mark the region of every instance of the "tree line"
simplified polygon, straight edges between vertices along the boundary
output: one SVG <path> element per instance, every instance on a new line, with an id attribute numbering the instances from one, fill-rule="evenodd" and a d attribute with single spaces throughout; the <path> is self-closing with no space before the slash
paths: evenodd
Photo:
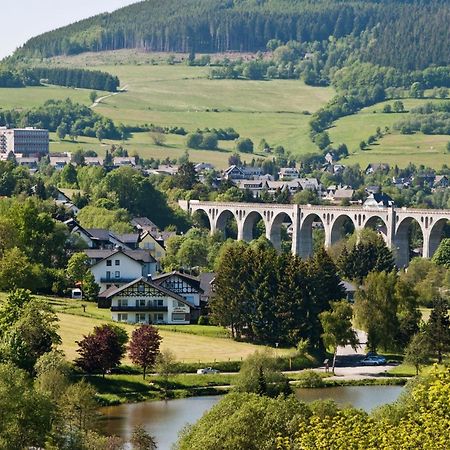
<path id="1" fill-rule="evenodd" d="M 274 38 L 286 42 L 293 40 L 304 42 L 323 41 L 350 35 L 358 35 L 367 30 L 374 30 L 376 37 L 367 50 L 367 59 L 378 64 L 408 69 L 423 68 L 432 64 L 445 65 L 449 62 L 448 50 L 450 37 L 447 25 L 450 21 L 450 8 L 446 1 L 435 0 L 425 3 L 417 0 L 404 2 L 383 0 L 378 2 L 325 0 L 317 2 L 301 0 L 279 0 L 275 2 L 256 2 L 248 0 L 237 2 L 218 0 L 211 1 L 183 0 L 175 5 L 171 2 L 146 1 L 138 3 L 109 14 L 102 14 L 44 34 L 31 39 L 18 51 L 17 55 L 45 57 L 75 54 L 87 51 L 100 51 L 127 48 L 138 48 L 150 51 L 181 52 L 212 52 L 237 51 L 252 52 L 265 49 L 266 42 Z"/>
<path id="2" fill-rule="evenodd" d="M 249 245 L 241 242 L 225 244 L 217 261 L 217 273 L 214 284 L 214 295 L 209 305 L 213 319 L 219 324 L 230 328 L 233 337 L 261 343 L 297 345 L 300 340 L 307 340 L 312 348 L 322 348 L 322 329 L 319 317 L 320 312 L 330 309 L 330 302 L 344 298 L 345 294 L 335 265 L 324 249 L 317 252 L 313 259 L 305 261 L 288 253 L 279 254 L 263 237 Z"/>
<path id="3" fill-rule="evenodd" d="M 104 71 L 69 68 L 59 68 L 37 67 L 28 70 L 37 80 L 45 80 L 46 83 L 70 87 L 101 90 L 103 91 L 116 92 L 120 84 L 119 78 Z"/>
<path id="4" fill-rule="evenodd" d="M 69 98 L 65 100 L 48 100 L 41 106 L 29 109 L 17 110 L 4 110 L 0 111 L 0 126 L 17 127 L 34 127 L 47 129 L 52 132 L 58 132 L 58 137 L 63 138 L 67 135 L 74 139 L 79 136 L 96 137 L 100 140 L 105 138 L 114 139 L 120 139 L 125 131 L 124 127 L 118 128 L 111 119 L 101 116 L 88 107 L 74 102 Z"/>
<path id="5" fill-rule="evenodd" d="M 116 92 L 120 84 L 119 78 L 103 71 L 71 68 L 60 68 L 40 67 L 21 69 L 18 70 L 0 67 L 0 87 L 12 87 L 39 86 L 41 81 L 51 84 L 76 88 L 94 89 L 105 91 Z"/>

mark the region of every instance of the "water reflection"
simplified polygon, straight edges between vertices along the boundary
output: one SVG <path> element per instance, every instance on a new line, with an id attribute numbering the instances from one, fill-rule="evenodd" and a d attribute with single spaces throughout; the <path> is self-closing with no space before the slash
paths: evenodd
<path id="1" fill-rule="evenodd" d="M 185 425 L 195 423 L 207 411 L 220 400 L 221 396 L 211 396 L 207 397 L 195 397 L 177 400 L 137 403 L 102 408 L 101 411 L 104 415 L 103 425 L 106 433 L 120 436 L 128 440 L 133 429 L 137 425 L 141 425 L 152 435 L 156 438 L 159 450 L 170 450 L 171 446 L 177 441 L 179 433 Z M 395 401 L 402 391 L 402 386 L 349 386 L 345 387 L 338 387 L 318 389 L 296 389 L 296 395 L 299 400 L 309 402 L 321 399 L 332 399 L 343 406 L 349 405 L 369 411 L 376 407 Z"/>
<path id="2" fill-rule="evenodd" d="M 343 386 L 339 387 L 319 388 L 308 388 L 296 389 L 296 397 L 300 400 L 307 402 L 311 402 L 317 400 L 333 399 L 341 406 L 352 406 L 356 408 L 362 409 L 368 412 L 381 405 L 394 402 L 399 396 L 404 386 Z"/>

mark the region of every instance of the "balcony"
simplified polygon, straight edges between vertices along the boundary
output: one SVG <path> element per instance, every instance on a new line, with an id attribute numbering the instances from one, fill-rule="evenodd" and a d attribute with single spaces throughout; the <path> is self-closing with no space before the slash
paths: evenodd
<path id="1" fill-rule="evenodd" d="M 152 303 L 148 303 L 147 305 L 141 306 L 111 306 L 111 312 L 167 312 L 169 307 L 165 306 L 157 306 Z"/>
<path id="2" fill-rule="evenodd" d="M 134 281 L 140 277 L 132 278 L 113 278 L 115 277 L 108 278 L 104 277 L 106 278 L 100 278 L 100 283 L 122 284 L 126 284 L 130 283 Z"/>

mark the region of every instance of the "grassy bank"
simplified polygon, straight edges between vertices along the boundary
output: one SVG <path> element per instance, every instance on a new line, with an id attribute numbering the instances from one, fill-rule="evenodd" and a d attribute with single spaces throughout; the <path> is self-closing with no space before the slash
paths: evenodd
<path id="1" fill-rule="evenodd" d="M 181 374 L 172 376 L 167 380 L 155 375 L 147 376 L 145 380 L 139 375 L 119 375 L 109 375 L 103 379 L 101 376 L 94 376 L 86 377 L 86 380 L 94 386 L 98 393 L 98 400 L 103 405 L 109 405 L 154 400 L 181 398 L 193 396 L 213 395 L 220 394 L 227 392 L 237 375 L 223 374 L 197 375 L 195 374 Z"/>

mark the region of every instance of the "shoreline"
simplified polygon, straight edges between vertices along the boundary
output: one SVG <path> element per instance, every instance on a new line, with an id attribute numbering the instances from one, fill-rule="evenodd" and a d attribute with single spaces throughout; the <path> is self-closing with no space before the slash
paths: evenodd
<path id="1" fill-rule="evenodd" d="M 195 385 L 181 389 L 167 389 L 167 393 L 151 389 L 153 383 L 148 383 L 150 388 L 145 391 L 128 391 L 127 393 L 110 391 L 111 392 L 100 392 L 96 395 L 99 402 L 99 407 L 104 407 L 167 400 L 173 400 L 194 397 L 201 397 L 221 395 L 226 395 L 234 388 L 234 384 L 223 384 Z M 309 385 L 302 380 L 290 379 L 289 383 L 294 390 L 303 388 L 314 389 L 351 386 L 399 386 L 404 385 L 413 377 L 381 376 L 371 376 L 364 378 L 347 378 L 334 377 L 322 378 L 321 383 L 316 385 Z"/>

